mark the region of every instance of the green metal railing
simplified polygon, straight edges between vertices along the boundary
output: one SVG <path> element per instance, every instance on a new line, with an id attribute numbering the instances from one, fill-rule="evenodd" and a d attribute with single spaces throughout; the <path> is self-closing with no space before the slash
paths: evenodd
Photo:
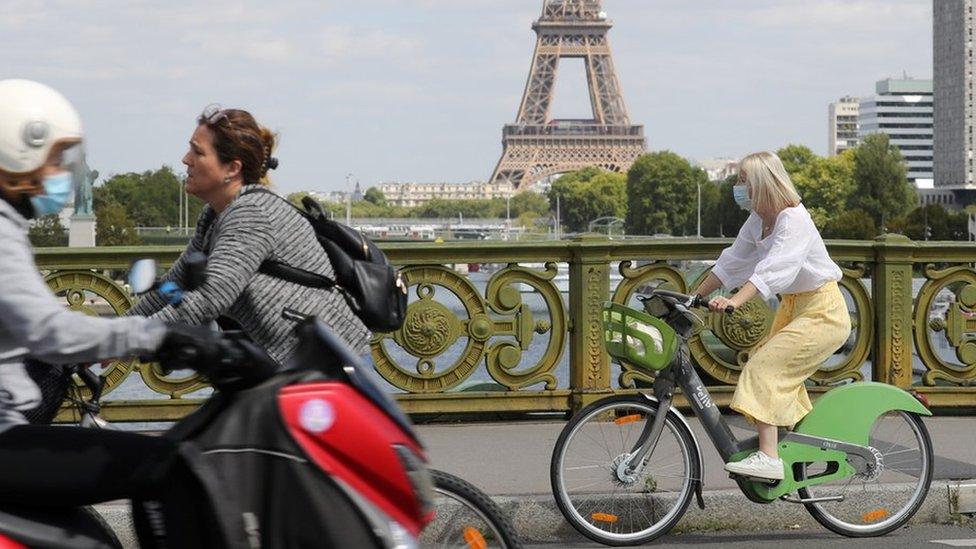
<path id="1" fill-rule="evenodd" d="M 405 325 L 394 333 L 374 335 L 371 352 L 377 372 L 390 383 L 404 407 L 412 413 L 531 411 L 571 411 L 613 392 L 628 392 L 651 379 L 646 372 L 611 364 L 603 348 L 600 320 L 602 301 L 629 303 L 642 287 L 661 284 L 689 293 L 705 276 L 709 264 L 731 241 L 722 239 L 656 239 L 619 241 L 584 235 L 570 241 L 514 243 L 510 242 L 388 243 L 381 246 L 392 262 L 401 267 L 412 294 Z M 976 243 L 914 242 L 900 235 L 887 235 L 874 241 L 832 241 L 827 248 L 845 272 L 841 283 L 852 317 L 852 336 L 841 352 L 825 362 L 808 383 L 814 397 L 836 384 L 867 378 L 922 392 L 933 407 L 976 408 L 976 249 Z M 128 310 L 133 300 L 116 280 L 135 258 L 152 257 L 165 266 L 177 258 L 180 247 L 144 247 L 140 248 L 40 249 L 35 258 L 53 290 L 66 298 L 69 307 L 96 314 L 92 299 L 115 314 Z M 767 303 L 756 297 L 730 316 L 702 312 L 706 326 L 690 340 L 690 351 L 720 406 L 728 403 L 748 351 L 769 331 L 773 313 Z M 175 419 L 200 404 L 190 393 L 205 386 L 198 377 L 174 378 L 162 375 L 154 366 L 127 360 L 114 363 L 106 370 L 110 392 L 135 373 L 146 387 L 145 398 L 120 400 L 106 395 L 106 417 L 117 420 L 144 421 Z M 494 273 L 469 276 L 458 271 L 467 264 L 500 266 Z"/>

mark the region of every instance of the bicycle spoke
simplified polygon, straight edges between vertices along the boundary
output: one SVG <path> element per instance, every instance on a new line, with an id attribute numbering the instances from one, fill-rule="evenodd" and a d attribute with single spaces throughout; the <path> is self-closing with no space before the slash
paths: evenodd
<path id="1" fill-rule="evenodd" d="M 638 539 L 657 528 L 665 518 L 673 517 L 691 497 L 692 475 L 689 469 L 692 452 L 671 421 L 666 419 L 665 427 L 655 448 L 636 469 L 631 478 L 617 479 L 615 470 L 626 456 L 641 449 L 634 447 L 656 412 L 647 405 L 628 402 L 594 409 L 587 416 L 577 420 L 559 448 L 560 496 L 571 511 L 566 517 L 576 526 L 612 539 L 625 540 Z M 605 476 L 594 477 L 593 473 L 602 469 L 606 471 Z M 620 422 L 603 420 L 603 418 L 629 418 Z M 607 460 L 595 457 L 606 454 Z"/>

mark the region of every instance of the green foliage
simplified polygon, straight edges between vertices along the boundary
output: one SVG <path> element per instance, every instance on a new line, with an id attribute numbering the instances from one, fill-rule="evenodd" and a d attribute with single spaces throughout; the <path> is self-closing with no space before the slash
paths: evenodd
<path id="1" fill-rule="evenodd" d="M 869 214 L 862 210 L 857 209 L 843 211 L 835 215 L 828 219 L 825 225 L 821 230 L 821 234 L 825 238 L 842 239 L 865 240 L 873 239 L 878 233 L 876 228 Z"/>
<path id="2" fill-rule="evenodd" d="M 968 214 L 964 212 L 953 212 L 947 211 L 942 204 L 931 204 L 914 209 L 905 216 L 891 222 L 889 229 L 894 232 L 898 232 L 916 240 L 968 240 Z M 928 235 L 926 235 L 926 227 L 928 227 Z"/>
<path id="3" fill-rule="evenodd" d="M 509 202 L 502 198 L 488 200 L 434 200 L 422 205 L 411 208 L 392 205 L 386 202 L 378 188 L 372 187 L 366 191 L 364 200 L 351 203 L 351 217 L 356 218 L 456 218 L 460 216 L 471 219 L 478 218 L 497 218 L 504 219 L 506 215 L 506 207 L 510 205 L 510 214 L 513 220 L 528 213 L 532 219 L 546 215 L 548 208 L 548 201 L 545 196 L 534 192 L 524 192 L 513 195 Z M 322 206 L 337 220 L 344 221 L 347 213 L 347 203 L 323 202 Z M 288 194 L 287 199 L 296 205 L 300 205 L 302 198 L 309 195 L 308 191 Z"/>
<path id="4" fill-rule="evenodd" d="M 587 230 L 590 222 L 601 217 L 625 217 L 627 208 L 627 180 L 624 174 L 605 172 L 597 168 L 588 168 L 566 174 L 554 181 L 548 194 L 550 211 L 555 211 L 557 197 L 559 197 L 559 205 L 560 221 L 570 232 L 582 232 Z"/>
<path id="5" fill-rule="evenodd" d="M 798 145 L 790 145 L 777 152 L 783 160 L 794 184 L 814 222 L 821 229 L 826 226 L 829 220 L 844 210 L 855 189 L 854 172 L 854 152 L 850 150 L 833 157 L 825 158 L 814 155 L 808 148 Z"/>
<path id="6" fill-rule="evenodd" d="M 524 191 L 513 195 L 510 200 L 510 214 L 512 218 L 520 217 L 525 214 L 529 214 L 535 217 L 540 217 L 546 215 L 549 211 L 549 201 L 546 195 L 531 191 Z"/>
<path id="7" fill-rule="evenodd" d="M 737 175 L 730 175 L 719 187 L 719 193 L 718 202 L 716 210 L 712 215 L 718 226 L 717 236 L 733 237 L 738 234 L 739 229 L 751 213 L 744 210 L 735 202 L 732 189 L 737 180 Z"/>
<path id="8" fill-rule="evenodd" d="M 135 231 L 135 225 L 122 205 L 115 203 L 106 203 L 97 211 L 96 226 L 96 246 L 113 246 L 136 245 L 140 244 L 140 240 Z"/>
<path id="9" fill-rule="evenodd" d="M 721 200 L 721 185 L 714 182 L 701 185 L 701 233 L 703 237 L 716 237 L 721 236 L 721 221 L 719 213 Z M 696 226 L 697 224 L 697 211 L 696 213 Z M 697 207 L 697 196 L 696 198 L 696 209 Z"/>
<path id="10" fill-rule="evenodd" d="M 165 227 L 178 226 L 180 218 L 179 208 L 182 183 L 170 167 L 164 166 L 158 170 L 139 173 L 130 173 L 115 175 L 93 190 L 93 204 L 96 216 L 101 216 L 101 210 L 109 204 L 114 204 L 123 208 L 126 215 L 136 227 Z M 201 213 L 204 203 L 195 197 L 189 196 L 189 222 L 191 226 Z"/>
<path id="11" fill-rule="evenodd" d="M 849 207 L 863 210 L 870 216 L 879 232 L 883 232 L 886 223 L 906 214 L 913 209 L 917 202 L 915 191 L 907 179 L 907 168 L 898 149 L 890 143 L 888 136 L 884 134 L 873 134 L 866 137 L 862 143 L 854 150 L 854 178 L 856 185 L 848 205 Z"/>
<path id="12" fill-rule="evenodd" d="M 813 151 L 804 145 L 790 144 L 776 151 L 785 168 L 790 175 L 804 171 L 811 164 L 820 159 Z"/>
<path id="13" fill-rule="evenodd" d="M 410 209 L 410 217 L 425 218 L 454 218 L 463 217 L 471 219 L 478 218 L 503 218 L 505 214 L 505 201 L 501 199 L 491 200 L 453 200 L 435 199 Z"/>
<path id="14" fill-rule="evenodd" d="M 35 247 L 47 247 L 68 246 L 68 235 L 57 214 L 52 214 L 36 219 L 30 227 L 28 234 L 31 244 Z"/>
<path id="15" fill-rule="evenodd" d="M 291 203 L 297 207 L 302 207 L 302 200 L 306 197 L 311 193 L 304 191 L 299 192 L 291 193 L 286 196 L 286 199 Z"/>
<path id="16" fill-rule="evenodd" d="M 626 217 L 627 233 L 649 235 L 660 233 L 679 235 L 695 234 L 697 219 L 697 185 L 708 185 L 707 176 L 703 170 L 694 167 L 685 159 L 670 151 L 663 151 L 643 155 L 637 159 L 628 172 L 626 194 L 629 202 Z"/>
<path id="17" fill-rule="evenodd" d="M 364 194 L 364 200 L 378 206 L 386 206 L 387 203 L 384 195 L 380 189 L 376 187 L 369 187 Z"/>

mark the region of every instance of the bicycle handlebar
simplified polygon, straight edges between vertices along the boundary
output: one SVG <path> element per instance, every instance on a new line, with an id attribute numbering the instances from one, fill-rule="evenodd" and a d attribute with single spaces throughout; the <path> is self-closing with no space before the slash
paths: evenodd
<path id="1" fill-rule="evenodd" d="M 659 289 L 652 290 L 652 295 L 658 295 L 671 298 L 676 300 L 688 307 L 708 307 L 708 301 L 700 295 L 690 295 L 672 291 Z M 732 314 L 735 310 L 735 306 L 729 305 L 724 310 L 724 314 Z"/>

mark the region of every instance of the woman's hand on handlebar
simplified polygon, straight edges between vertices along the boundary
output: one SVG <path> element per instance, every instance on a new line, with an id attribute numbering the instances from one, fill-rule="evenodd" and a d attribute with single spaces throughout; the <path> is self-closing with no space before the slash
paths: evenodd
<path id="1" fill-rule="evenodd" d="M 734 312 L 736 306 L 731 299 L 721 296 L 716 296 L 708 302 L 708 307 L 712 312 L 727 313 Z"/>

